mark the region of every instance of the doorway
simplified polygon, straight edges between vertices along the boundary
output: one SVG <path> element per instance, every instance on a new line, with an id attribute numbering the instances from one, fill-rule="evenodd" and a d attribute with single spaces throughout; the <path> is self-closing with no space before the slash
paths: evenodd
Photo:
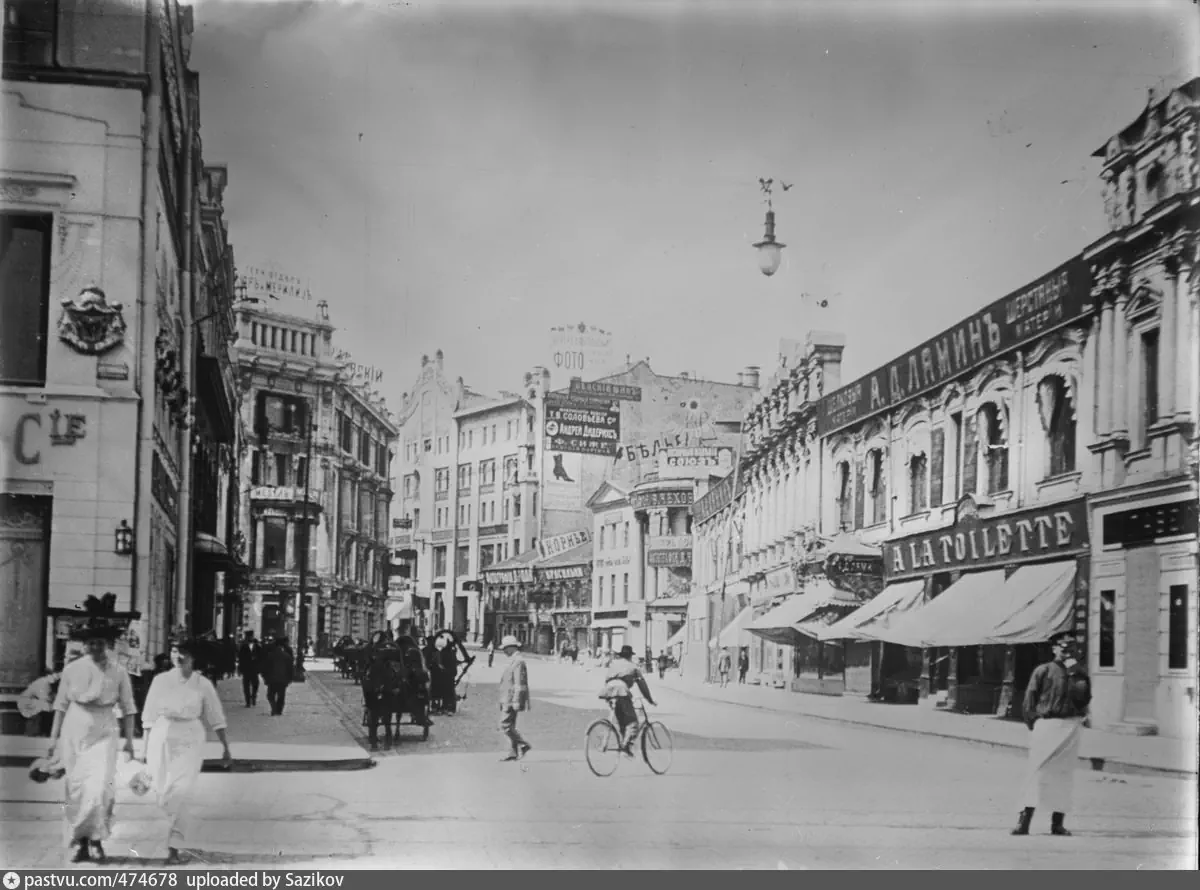
<path id="1" fill-rule="evenodd" d="M 1155 718 L 1155 698 L 1159 672 L 1159 613 L 1160 561 L 1158 549 L 1153 546 L 1127 548 L 1126 553 L 1125 625 L 1124 658 L 1124 720 L 1134 722 L 1152 722 Z"/>

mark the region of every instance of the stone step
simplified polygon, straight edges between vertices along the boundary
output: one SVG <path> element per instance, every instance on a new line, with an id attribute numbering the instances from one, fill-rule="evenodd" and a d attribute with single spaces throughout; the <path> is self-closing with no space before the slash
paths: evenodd
<path id="1" fill-rule="evenodd" d="M 1104 731 L 1118 735 L 1135 736 L 1158 736 L 1158 723 L 1147 721 L 1122 721 L 1104 726 Z"/>

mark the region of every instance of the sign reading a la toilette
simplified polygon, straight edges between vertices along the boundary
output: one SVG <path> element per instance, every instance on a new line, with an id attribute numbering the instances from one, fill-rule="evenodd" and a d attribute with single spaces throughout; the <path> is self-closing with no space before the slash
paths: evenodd
<path id="1" fill-rule="evenodd" d="M 1085 551 L 1088 546 L 1087 512 L 1084 499 L 1079 499 L 1050 506 L 986 517 L 975 515 L 964 516 L 953 526 L 887 542 L 884 546 L 884 573 L 888 582 L 911 577 L 921 577 L 941 572 L 981 569 L 1048 559 L 1057 556 L 1068 558 Z"/>

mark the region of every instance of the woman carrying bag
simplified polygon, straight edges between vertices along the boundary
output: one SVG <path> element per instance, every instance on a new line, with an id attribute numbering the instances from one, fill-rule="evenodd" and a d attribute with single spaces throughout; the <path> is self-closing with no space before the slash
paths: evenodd
<path id="1" fill-rule="evenodd" d="M 67 846 L 77 848 L 72 861 L 105 860 L 102 843 L 110 837 L 115 801 L 115 778 L 120 738 L 124 736 L 124 752 L 133 760 L 135 703 L 128 673 L 111 657 L 113 643 L 124 630 L 103 615 L 111 612 L 116 599 L 109 593 L 102 601 L 90 596 L 86 605 L 90 615 L 86 623 L 72 632 L 71 638 L 85 643 L 88 655 L 64 666 L 55 699 L 49 753 L 65 769 L 64 832 Z"/>
<path id="2" fill-rule="evenodd" d="M 168 865 L 181 862 L 180 850 L 186 840 L 190 825 L 189 812 L 190 798 L 203 765 L 203 751 L 206 740 L 205 723 L 216 733 L 223 747 L 223 758 L 227 768 L 232 758 L 226 734 L 226 719 L 216 691 L 211 682 L 195 669 L 195 648 L 190 641 L 181 640 L 173 643 L 170 655 L 174 668 L 153 678 L 142 713 L 143 727 L 147 731 L 145 763 L 158 803 L 168 816 Z"/>

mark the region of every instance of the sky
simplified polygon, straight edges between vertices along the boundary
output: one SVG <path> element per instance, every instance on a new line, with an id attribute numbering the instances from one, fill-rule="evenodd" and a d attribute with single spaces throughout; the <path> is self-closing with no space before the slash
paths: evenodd
<path id="1" fill-rule="evenodd" d="M 792 2 L 385 2 L 198 0 L 190 66 L 199 73 L 204 161 L 229 164 L 226 215 L 238 265 L 272 265 L 308 281 L 315 298 L 328 300 L 336 345 L 385 373 L 381 390 L 394 409 L 419 373 L 421 355 L 444 350 L 446 372 L 485 392 L 518 388 L 524 372 L 551 361 L 550 327 L 584 321 L 612 332 L 617 355 L 649 359 L 655 371 L 733 382 L 747 364 L 775 370 L 780 338 L 801 339 L 812 329 L 845 334 L 843 383 L 865 373 L 1076 255 L 1105 231 L 1095 150 L 1142 111 L 1150 88 L 1168 89 L 1194 77 L 1200 8 L 1190 0 L 1074 3 Z M 759 177 L 775 179 L 776 237 L 785 244 L 783 265 L 770 279 L 758 272 L 753 244 L 764 234 Z"/>

